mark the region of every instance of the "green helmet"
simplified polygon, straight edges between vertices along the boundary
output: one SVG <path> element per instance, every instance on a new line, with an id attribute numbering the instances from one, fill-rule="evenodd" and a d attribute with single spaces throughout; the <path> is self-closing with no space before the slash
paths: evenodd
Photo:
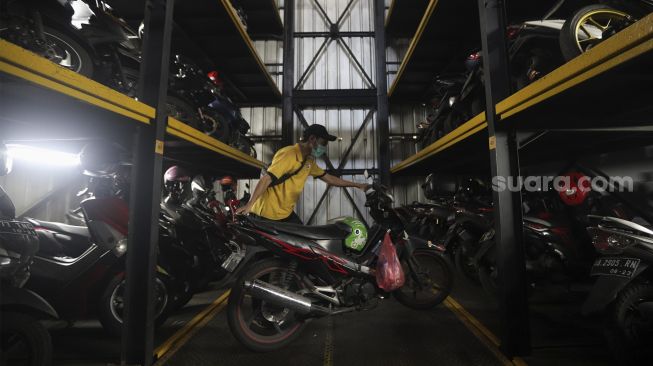
<path id="1" fill-rule="evenodd" d="M 350 235 L 345 238 L 345 246 L 350 249 L 357 251 L 361 251 L 365 247 L 367 240 L 367 229 L 363 222 L 351 217 L 344 217 L 337 220 L 346 224 L 351 227 L 351 231 Z"/>

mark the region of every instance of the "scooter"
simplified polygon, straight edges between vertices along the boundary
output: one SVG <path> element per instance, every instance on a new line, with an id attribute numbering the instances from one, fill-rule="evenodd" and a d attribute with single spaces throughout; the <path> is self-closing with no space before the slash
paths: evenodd
<path id="1" fill-rule="evenodd" d="M 73 320 L 97 316 L 106 330 L 115 336 L 120 335 L 122 325 L 123 295 L 125 283 L 124 276 L 124 255 L 127 250 L 127 230 L 128 208 L 123 200 L 112 198 L 96 198 L 80 203 L 87 226 L 75 226 L 32 219 L 26 219 L 34 225 L 42 247 L 34 258 L 33 275 L 27 286 L 41 293 L 51 300 L 64 319 Z M 156 298 L 155 312 L 157 323 L 162 323 L 168 315 L 164 312 L 168 298 L 168 287 L 165 273 L 159 273 L 155 282 Z"/>
<path id="2" fill-rule="evenodd" d="M 86 226 L 77 226 L 26 218 L 34 227 L 39 239 L 40 247 L 34 258 L 31 277 L 26 286 L 48 299 L 63 319 L 71 321 L 93 317 L 97 317 L 106 331 L 116 336 L 120 336 L 122 325 L 122 313 L 124 306 L 125 269 L 124 256 L 127 250 L 127 237 L 129 210 L 126 200 L 127 189 L 123 185 L 130 180 L 125 178 L 129 167 L 112 167 L 102 171 L 87 169 L 86 174 L 92 175 L 91 180 L 94 184 L 89 189 L 89 197 L 80 203 L 81 210 Z M 155 315 L 157 324 L 162 324 L 168 314 L 170 278 L 162 268 L 158 267 L 155 282 Z M 89 144 L 80 155 L 83 164 L 94 155 L 111 155 L 113 150 Z M 98 187 L 98 195 L 94 194 L 94 187 Z M 113 158 L 104 156 L 101 159 Z"/>
<path id="3" fill-rule="evenodd" d="M 233 335 L 246 347 L 255 351 L 272 351 L 286 346 L 298 337 L 309 319 L 374 308 L 380 299 L 389 295 L 375 278 L 378 270 L 383 269 L 387 262 L 378 263 L 378 254 L 382 247 L 395 247 L 406 274 L 406 282 L 391 292 L 402 305 L 415 309 L 429 309 L 441 303 L 451 291 L 453 278 L 450 264 L 442 254 L 425 241 L 406 235 L 404 224 L 392 206 L 393 198 L 386 187 L 374 183 L 366 193 L 366 203 L 375 222 L 368 234 L 364 224 L 352 218 L 344 218 L 322 226 L 307 226 L 271 221 L 253 216 L 236 216 L 232 228 L 252 238 L 257 244 L 266 249 L 254 260 L 247 262 L 242 274 L 232 289 L 228 302 L 227 320 Z"/>
<path id="4" fill-rule="evenodd" d="M 590 273 L 598 278 L 583 306 L 582 311 L 584 315 L 603 314 L 605 321 L 605 334 L 618 362 L 628 365 L 640 365 L 647 364 L 653 356 L 650 346 L 653 341 L 653 278 L 651 270 L 653 263 L 653 228 L 642 220 L 626 220 L 614 217 L 590 216 L 595 224 L 587 230 L 591 237 L 593 245 L 602 256 L 596 259 Z"/>

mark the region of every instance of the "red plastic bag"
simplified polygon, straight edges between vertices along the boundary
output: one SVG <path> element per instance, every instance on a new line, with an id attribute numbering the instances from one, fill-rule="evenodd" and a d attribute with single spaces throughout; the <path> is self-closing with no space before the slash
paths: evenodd
<path id="1" fill-rule="evenodd" d="M 378 257 L 376 272 L 376 277 L 377 285 L 386 292 L 391 292 L 403 286 L 405 279 L 403 269 L 398 257 L 394 246 L 388 232 L 386 232 Z"/>

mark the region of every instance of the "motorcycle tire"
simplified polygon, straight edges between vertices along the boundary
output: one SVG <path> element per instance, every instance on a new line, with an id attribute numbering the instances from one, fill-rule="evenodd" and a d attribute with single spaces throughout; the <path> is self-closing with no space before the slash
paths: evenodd
<path id="1" fill-rule="evenodd" d="M 243 287 L 243 282 L 261 278 L 272 273 L 279 272 L 285 272 L 288 268 L 288 262 L 275 258 L 268 258 L 252 264 L 238 279 L 232 289 L 228 299 L 227 316 L 229 328 L 236 339 L 247 348 L 256 352 L 268 352 L 280 349 L 291 343 L 300 336 L 307 323 L 303 320 L 295 319 L 295 323 L 286 333 L 276 337 L 272 336 L 264 336 L 254 332 L 244 324 L 245 319 L 241 309 L 245 294 Z M 302 273 L 298 271 L 295 272 L 296 281 L 295 285 L 303 286 L 301 279 Z M 256 325 L 260 328 L 264 328 L 261 324 L 266 325 L 267 320 L 263 319 Z M 263 312 L 262 308 L 265 303 L 261 301 L 258 305 L 262 307 L 256 314 Z M 259 300 L 252 299 L 252 305 L 257 306 L 254 302 Z M 252 324 L 255 319 L 256 315 L 252 315 Z"/>
<path id="2" fill-rule="evenodd" d="M 416 260 L 421 261 L 431 261 L 431 265 L 442 270 L 442 283 L 438 283 L 438 293 L 433 297 L 422 300 L 418 299 L 416 291 L 410 291 L 410 286 L 409 282 L 413 276 L 407 264 L 403 263 L 404 270 L 406 277 L 406 282 L 403 287 L 393 292 L 394 295 L 398 302 L 407 307 L 416 310 L 428 310 L 433 308 L 443 302 L 449 295 L 453 287 L 454 278 L 453 273 L 452 266 L 448 260 L 440 253 L 432 250 L 416 250 L 413 254 Z M 424 266 L 424 262 L 419 264 Z M 410 293 L 414 294 L 411 297 Z M 411 280 L 416 281 L 416 279 Z"/>
<path id="3" fill-rule="evenodd" d="M 28 349 L 25 352 L 22 348 L 16 351 L 20 353 L 15 356 L 19 357 L 20 364 L 32 366 L 47 366 L 52 364 L 52 344 L 50 335 L 47 329 L 36 319 L 31 316 L 22 313 L 14 312 L 3 312 L 1 315 L 2 320 L 0 330 L 0 345 L 3 347 L 0 350 L 0 364 L 5 365 L 10 365 L 17 361 L 14 357 L 14 353 L 4 348 L 7 343 L 9 337 L 16 337 L 23 342 L 23 346 Z M 21 359 L 23 356 L 27 356 L 28 360 Z"/>
<path id="4" fill-rule="evenodd" d="M 43 31 L 45 38 L 57 46 L 62 48 L 67 54 L 71 56 L 71 66 L 64 65 L 62 60 L 59 64 L 61 66 L 89 78 L 93 77 L 94 67 L 93 60 L 90 53 L 72 37 L 60 31 L 44 25 L 43 27 Z M 0 38 L 5 39 L 2 33 L 7 30 L 6 29 L 0 29 Z M 40 55 L 47 59 L 51 59 L 46 55 Z"/>
<path id="5" fill-rule="evenodd" d="M 470 253 L 467 253 L 466 245 L 469 245 L 469 243 L 462 243 L 456 247 L 453 254 L 456 268 L 459 273 L 471 282 L 476 285 L 480 285 L 479 272 L 477 267 L 470 263 Z"/>
<path id="6" fill-rule="evenodd" d="M 631 283 L 619 294 L 608 316 L 605 333 L 610 347 L 619 364 L 628 365 L 642 365 L 648 363 L 653 355 L 650 345 L 653 340 L 653 321 L 647 316 L 642 320 L 643 315 L 640 309 L 642 303 L 653 303 L 653 283 Z"/>
<path id="7" fill-rule="evenodd" d="M 565 60 L 568 61 L 578 56 L 589 49 L 581 49 L 577 40 L 577 29 L 585 18 L 589 16 L 602 13 L 609 16 L 626 20 L 627 15 L 620 11 L 605 5 L 599 4 L 593 4 L 579 9 L 573 16 L 564 23 L 560 33 L 559 44 L 560 42 L 560 48 Z"/>
<path id="8" fill-rule="evenodd" d="M 199 130 L 201 124 L 199 118 L 195 109 L 190 102 L 177 96 L 172 95 L 168 95 L 166 99 L 166 111 L 168 115 L 190 126 L 191 127 Z"/>
<path id="9" fill-rule="evenodd" d="M 122 336 L 122 328 L 123 322 L 121 314 L 117 314 L 114 306 L 112 306 L 112 301 L 116 300 L 124 304 L 124 299 L 118 298 L 117 291 L 120 291 L 119 287 L 122 286 L 124 292 L 125 280 L 123 273 L 114 277 L 109 283 L 102 294 L 99 301 L 98 318 L 104 329 L 113 336 L 118 337 Z M 158 283 L 164 291 L 165 301 L 154 323 L 156 329 L 163 324 L 167 318 L 170 312 L 170 304 L 168 300 L 169 297 L 167 280 L 161 278 L 161 276 L 157 273 L 156 279 Z"/>

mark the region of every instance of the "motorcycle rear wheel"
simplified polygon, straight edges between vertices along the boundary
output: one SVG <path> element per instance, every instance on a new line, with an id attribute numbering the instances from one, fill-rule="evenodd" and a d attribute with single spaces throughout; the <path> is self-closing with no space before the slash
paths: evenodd
<path id="1" fill-rule="evenodd" d="M 254 264 L 244 272 L 232 288 L 228 301 L 227 318 L 230 329 L 235 338 L 247 348 L 256 352 L 267 352 L 280 349 L 291 343 L 300 335 L 306 324 L 304 320 L 297 319 L 292 312 L 256 299 L 245 293 L 243 286 L 243 281 L 250 281 L 259 280 L 279 286 L 278 279 L 279 275 L 288 273 L 288 263 L 277 258 L 268 258 Z M 303 287 L 301 277 L 304 275 L 297 271 L 289 282 L 289 291 L 297 290 Z M 268 319 L 276 314 L 282 314 L 283 319 L 276 324 Z M 289 319 L 289 326 L 285 323 Z"/>
<path id="2" fill-rule="evenodd" d="M 603 32 L 618 22 L 628 22 L 628 15 L 625 13 L 605 5 L 595 4 L 581 8 L 574 14 L 572 18 L 565 21 L 560 33 L 560 47 L 565 60 L 568 61 L 587 51 L 598 44 L 603 41 Z M 600 37 L 597 33 L 601 33 Z"/>
<path id="3" fill-rule="evenodd" d="M 421 273 L 413 273 L 407 263 L 402 263 L 406 277 L 406 282 L 404 286 L 393 292 L 394 295 L 398 302 L 409 308 L 417 310 L 428 310 L 438 305 L 446 299 L 452 290 L 454 278 L 451 264 L 444 256 L 439 253 L 432 250 L 416 250 L 413 255 L 415 260 L 420 264 Z M 429 288 L 424 288 L 425 284 Z"/>
<path id="4" fill-rule="evenodd" d="M 5 365 L 16 364 L 13 362 L 20 362 L 20 364 L 32 366 L 44 366 L 51 365 L 52 359 L 52 346 L 50 334 L 47 330 L 37 319 L 25 314 L 14 312 L 3 312 L 0 333 L 0 364 Z M 27 355 L 27 359 L 22 358 Z"/>
<path id="5" fill-rule="evenodd" d="M 63 67 L 87 77 L 92 77 L 94 69 L 93 60 L 89 52 L 72 37 L 64 33 L 50 27 L 43 25 L 43 33 L 45 38 L 49 45 L 47 46 L 48 50 L 40 52 L 36 49 L 32 50 L 41 56 Z M 0 38 L 13 42 L 9 34 L 9 29 L 0 27 Z M 18 45 L 29 47 L 27 43 Z M 29 42 L 23 39 L 23 43 Z"/>

